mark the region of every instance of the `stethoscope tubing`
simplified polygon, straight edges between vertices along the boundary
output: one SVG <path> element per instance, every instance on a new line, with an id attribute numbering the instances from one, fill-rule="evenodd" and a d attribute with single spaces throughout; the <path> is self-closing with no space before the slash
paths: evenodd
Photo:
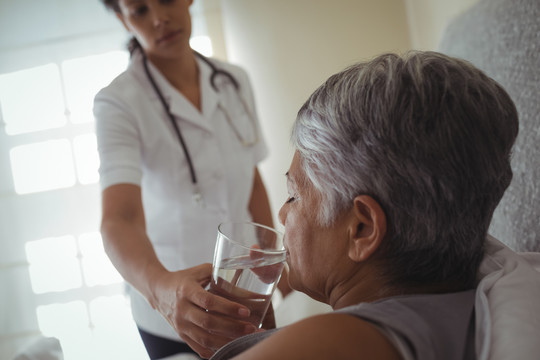
<path id="1" fill-rule="evenodd" d="M 157 95 L 173 127 L 181 146 L 189 168 L 191 179 L 194 189 L 193 199 L 195 203 L 203 204 L 202 196 L 198 188 L 197 183 L 198 183 L 195 168 L 190 153 L 179 126 L 166 101 L 162 93 L 156 83 L 149 69 L 146 55 L 141 50 L 143 58 L 143 64 L 146 75 L 154 91 Z M 254 119 L 243 97 L 238 93 L 240 88 L 239 84 L 235 78 L 227 71 L 219 69 L 207 58 L 195 51 L 195 55 L 208 65 L 212 71 L 210 82 L 215 91 L 219 92 L 215 80 L 217 76 L 222 75 L 228 78 L 237 92 L 241 103 L 252 122 L 254 134 L 254 139 L 250 142 L 244 139 L 234 125 L 231 118 L 221 104 L 219 104 L 220 109 L 224 112 L 227 121 L 233 130 L 236 136 L 243 146 L 251 146 L 258 141 L 257 131 L 256 131 Z"/>
<path id="2" fill-rule="evenodd" d="M 223 75 L 227 77 L 231 82 L 235 88 L 237 92 L 239 91 L 240 87 L 238 83 L 234 77 L 228 72 L 217 68 L 210 60 L 201 54 L 195 51 L 194 50 L 194 54 L 211 68 L 212 72 L 210 79 L 210 81 L 211 85 L 216 92 L 219 92 L 215 80 L 218 75 Z"/>
<path id="3" fill-rule="evenodd" d="M 195 170 L 190 153 L 188 149 L 182 134 L 181 130 L 176 122 L 174 117 L 170 110 L 168 105 L 162 93 L 158 87 L 154 79 L 149 70 L 146 57 L 143 52 L 143 65 L 147 76 L 155 92 L 158 96 L 162 105 L 166 112 L 172 124 L 180 143 L 187 161 L 190 173 L 192 184 L 196 186 L 197 182 L 197 178 Z"/>

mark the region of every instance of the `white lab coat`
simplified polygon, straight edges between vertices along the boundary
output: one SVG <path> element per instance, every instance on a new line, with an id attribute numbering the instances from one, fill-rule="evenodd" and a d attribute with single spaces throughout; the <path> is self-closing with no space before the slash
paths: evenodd
<path id="1" fill-rule="evenodd" d="M 127 70 L 96 95 L 94 106 L 100 163 L 100 182 L 103 189 L 114 184 L 131 183 L 141 186 L 148 233 L 158 257 L 165 267 L 172 271 L 186 268 L 212 261 L 218 223 L 229 220 L 251 220 L 248 205 L 252 189 L 254 167 L 267 155 L 267 149 L 260 131 L 250 84 L 246 73 L 236 66 L 213 60 L 217 67 L 231 73 L 240 85 L 239 93 L 225 76 L 217 76 L 216 81 L 219 91 L 215 92 L 210 83 L 211 68 L 198 58 L 202 99 L 202 114 L 161 75 L 157 69 L 148 61 L 150 70 L 181 130 L 193 162 L 203 202 L 203 207 L 193 202 L 194 189 L 185 155 L 168 116 L 144 71 L 141 53 L 135 53 Z M 171 339 L 180 339 L 169 324 L 155 311 L 137 291 L 130 291 L 133 316 L 139 327 L 148 332 Z M 219 106 L 220 102 L 244 139 L 253 139 L 254 126 L 259 141 L 253 146 L 243 146 Z M 253 117 L 249 117 L 241 103 L 239 96 L 244 98 Z"/>

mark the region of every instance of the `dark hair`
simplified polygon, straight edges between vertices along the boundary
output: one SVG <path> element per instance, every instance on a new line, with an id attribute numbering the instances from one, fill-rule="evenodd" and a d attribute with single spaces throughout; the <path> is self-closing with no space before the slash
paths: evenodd
<path id="1" fill-rule="evenodd" d="M 350 207 L 354 197 L 361 194 L 370 195 L 379 202 L 386 214 L 388 226 L 387 233 L 379 252 L 386 263 L 384 273 L 392 285 L 451 284 L 459 288 L 469 288 L 474 286 L 479 265 L 483 256 L 485 240 L 494 209 L 511 181 L 510 152 L 518 131 L 517 111 L 511 99 L 502 87 L 468 62 L 433 52 L 409 52 L 403 56 L 384 54 L 370 61 L 357 64 L 331 77 L 313 93 L 300 110 L 293 128 L 292 141 L 300 154 L 302 166 L 307 176 L 323 197 L 319 222 L 329 225 L 341 211 Z"/>
<path id="2" fill-rule="evenodd" d="M 115 12 L 120 12 L 119 3 L 119 1 L 117 0 L 101 0 L 102 2 L 105 6 L 108 9 Z"/>
<path id="3" fill-rule="evenodd" d="M 117 13 L 121 12 L 119 5 L 119 0 L 101 0 L 104 5 L 108 10 L 113 11 Z M 140 44 L 136 38 L 135 37 L 131 37 L 129 41 L 128 40 L 127 48 L 131 55 L 136 51 L 142 49 Z"/>

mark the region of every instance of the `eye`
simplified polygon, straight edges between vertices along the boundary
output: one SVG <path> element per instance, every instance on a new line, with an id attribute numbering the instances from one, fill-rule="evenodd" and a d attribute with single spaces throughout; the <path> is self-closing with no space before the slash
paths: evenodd
<path id="1" fill-rule="evenodd" d="M 288 204 L 292 202 L 296 199 L 294 196 L 289 196 L 286 201 L 285 203 Z"/>
<path id="2" fill-rule="evenodd" d="M 131 12 L 134 17 L 140 17 L 146 14 L 148 10 L 148 7 L 145 5 L 141 6 L 139 6 L 134 8 Z"/>

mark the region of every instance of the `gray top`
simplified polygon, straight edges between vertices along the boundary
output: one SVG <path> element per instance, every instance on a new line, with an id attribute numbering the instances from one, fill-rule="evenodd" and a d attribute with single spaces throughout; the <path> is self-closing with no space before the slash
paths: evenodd
<path id="1" fill-rule="evenodd" d="M 500 204 L 495 211 L 489 233 L 517 251 L 540 251 L 540 54 L 540 0 L 481 0 L 451 22 L 444 33 L 439 49 L 443 53 L 468 60 L 502 85 L 507 91 L 515 103 L 519 114 L 519 133 L 513 151 L 512 165 L 514 177 Z"/>
<path id="2" fill-rule="evenodd" d="M 396 347 L 405 359 L 430 360 L 434 359 L 443 360 L 475 359 L 474 340 L 474 313 L 475 289 L 463 292 L 444 294 L 416 295 L 392 297 L 371 303 L 362 303 L 339 310 L 335 313 L 344 313 L 356 316 L 372 323 L 380 329 Z M 220 349 L 210 360 L 216 360 L 229 359 L 256 344 L 279 330 L 275 329 L 266 332 L 247 335 L 232 342 Z"/>

